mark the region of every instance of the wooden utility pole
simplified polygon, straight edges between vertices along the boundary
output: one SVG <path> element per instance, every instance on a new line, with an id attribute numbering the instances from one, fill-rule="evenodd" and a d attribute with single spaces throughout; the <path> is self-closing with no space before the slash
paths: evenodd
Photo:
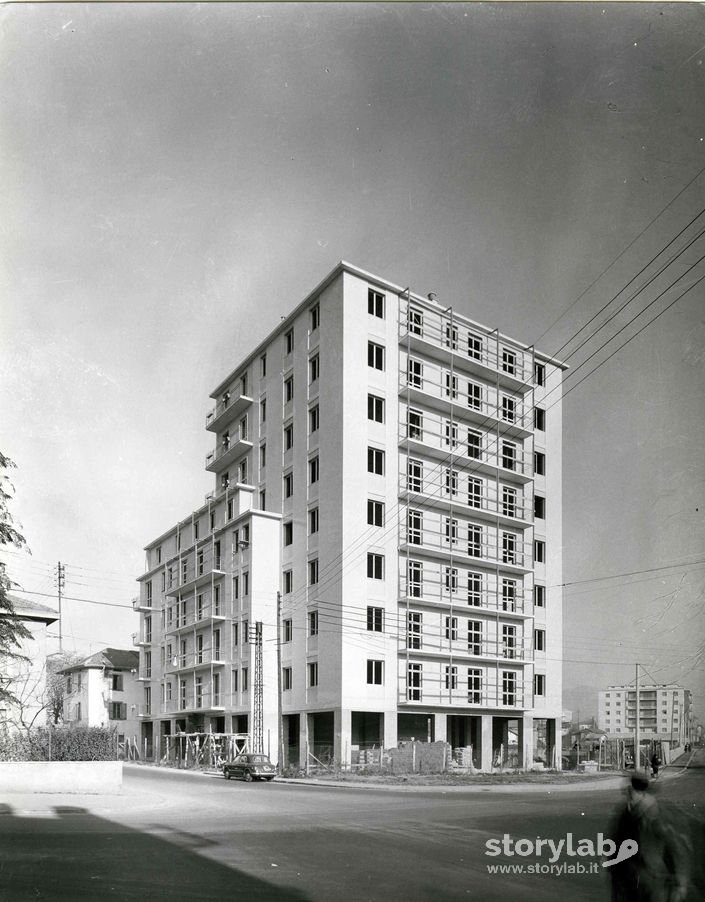
<path id="1" fill-rule="evenodd" d="M 281 594 L 278 590 L 277 595 L 277 612 L 276 621 L 277 639 L 276 643 L 277 657 L 277 704 L 278 708 L 277 725 L 277 737 L 278 743 L 277 748 L 279 772 L 282 772 L 284 765 L 283 709 L 282 698 L 282 693 L 283 689 L 282 682 L 281 653 Z"/>
<path id="2" fill-rule="evenodd" d="M 636 664 L 635 683 L 636 698 L 635 717 L 635 771 L 638 771 L 640 766 L 640 720 L 639 675 L 639 663 Z"/>
<path id="3" fill-rule="evenodd" d="M 58 592 L 58 605 L 59 643 L 59 652 L 63 653 L 62 638 L 62 591 L 65 586 L 65 568 L 59 560 L 58 562 L 56 572 L 56 576 Z"/>

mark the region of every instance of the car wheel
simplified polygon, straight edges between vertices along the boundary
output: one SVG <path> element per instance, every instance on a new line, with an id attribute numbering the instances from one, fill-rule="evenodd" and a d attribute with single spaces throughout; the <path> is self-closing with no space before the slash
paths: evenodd
<path id="1" fill-rule="evenodd" d="M 267 782 L 271 782 L 274 779 L 273 776 L 270 776 L 265 778 Z"/>
<path id="2" fill-rule="evenodd" d="M 225 772 L 224 770 L 224 776 L 226 780 L 230 780 L 231 778 L 230 772 L 226 770 Z"/>
<path id="3" fill-rule="evenodd" d="M 252 773 L 248 770 L 246 770 L 243 775 L 246 782 L 251 782 L 253 779 Z"/>

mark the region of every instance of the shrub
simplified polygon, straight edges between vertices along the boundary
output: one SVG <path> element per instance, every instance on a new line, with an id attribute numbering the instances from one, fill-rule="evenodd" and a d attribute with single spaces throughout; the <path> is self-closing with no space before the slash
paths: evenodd
<path id="1" fill-rule="evenodd" d="M 116 731 L 99 727 L 79 727 L 75 728 L 63 726 L 54 728 L 38 727 L 22 733 L 0 735 L 0 760 L 21 761 L 103 761 L 116 759 Z"/>

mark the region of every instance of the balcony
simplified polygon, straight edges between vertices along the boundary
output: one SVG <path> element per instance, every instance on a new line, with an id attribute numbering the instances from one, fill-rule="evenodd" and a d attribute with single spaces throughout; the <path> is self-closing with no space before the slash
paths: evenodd
<path id="1" fill-rule="evenodd" d="M 238 437 L 226 444 L 222 444 L 206 456 L 206 470 L 210 472 L 218 472 L 226 468 L 233 462 L 252 449 L 253 443 L 246 438 Z"/>
<path id="2" fill-rule="evenodd" d="M 165 662 L 164 673 L 172 673 L 190 671 L 196 670 L 201 668 L 220 667 L 225 667 L 227 662 L 224 659 L 222 653 L 213 652 L 209 649 L 205 649 L 200 653 L 189 652 L 185 655 L 177 654 L 169 661 Z"/>
<path id="3" fill-rule="evenodd" d="M 143 600 L 139 597 L 134 597 L 132 600 L 132 607 L 135 612 L 150 612 L 154 610 L 154 602 L 152 597 L 146 598 Z"/>
<path id="4" fill-rule="evenodd" d="M 510 453 L 502 447 L 501 440 L 498 446 L 495 436 L 486 433 L 487 446 L 480 449 L 468 448 L 467 443 L 462 440 L 462 431 L 456 443 L 452 445 L 431 430 L 424 429 L 409 436 L 404 425 L 399 434 L 398 444 L 410 457 L 428 459 L 457 469 L 468 470 L 479 476 L 485 475 L 496 478 L 498 470 L 502 479 L 516 483 L 527 483 L 533 479 L 533 456 L 522 451 L 520 447 L 515 446 Z"/>
<path id="5" fill-rule="evenodd" d="M 515 574 L 524 574 L 532 571 L 533 564 L 533 550 L 530 542 L 517 542 L 512 549 L 505 548 L 495 540 L 485 538 L 477 542 L 459 532 L 458 537 L 451 542 L 444 535 L 429 528 L 423 529 L 420 535 L 401 526 L 399 550 L 415 557 L 432 558 L 443 565 L 448 565 L 452 556 L 452 563 L 471 568 L 477 566 L 494 567 L 498 565 L 505 572 Z"/>
<path id="6" fill-rule="evenodd" d="M 213 432 L 223 431 L 222 429 L 247 410 L 249 406 L 253 403 L 253 399 L 246 395 L 240 394 L 234 397 L 226 396 L 211 410 L 206 414 L 206 430 Z"/>
<path id="7" fill-rule="evenodd" d="M 132 633 L 132 642 L 133 646 L 138 647 L 148 646 L 152 644 L 152 636 L 151 632 L 144 635 L 137 633 Z"/>
<path id="8" fill-rule="evenodd" d="M 153 706 L 151 705 L 141 704 L 137 706 L 136 714 L 138 718 L 148 717 L 152 716 L 153 712 Z"/>
<path id="9" fill-rule="evenodd" d="M 514 641 L 506 641 L 501 638 L 481 639 L 476 642 L 465 639 L 447 640 L 443 646 L 430 644 L 429 641 L 423 641 L 420 648 L 408 647 L 403 637 L 400 637 L 399 655 L 406 658 L 407 654 L 421 659 L 446 660 L 452 656 L 454 662 L 465 665 L 475 659 L 495 662 L 503 662 L 509 665 L 519 665 L 533 661 L 533 653 L 527 638 L 517 636 Z"/>
<path id="10" fill-rule="evenodd" d="M 167 597 L 183 596 L 211 583 L 212 580 L 219 579 L 225 576 L 225 571 L 221 569 L 222 562 L 219 556 L 212 567 L 207 560 L 202 566 L 198 566 L 194 569 L 192 566 L 187 569 L 186 574 L 181 583 L 172 585 L 166 589 L 165 593 Z"/>

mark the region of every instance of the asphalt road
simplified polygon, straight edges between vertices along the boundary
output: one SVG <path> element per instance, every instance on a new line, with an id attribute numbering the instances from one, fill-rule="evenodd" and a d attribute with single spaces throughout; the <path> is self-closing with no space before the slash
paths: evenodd
<path id="1" fill-rule="evenodd" d="M 557 862 L 595 864 L 596 873 L 532 874 L 489 874 L 487 864 L 548 863 L 546 847 L 541 857 L 488 858 L 484 842 L 508 833 L 514 838 L 591 838 L 607 830 L 610 815 L 621 799 L 618 791 L 535 790 L 506 793 L 485 789 L 414 790 L 317 787 L 279 783 L 247 784 L 217 777 L 126 767 L 123 793 L 118 796 L 7 795 L 0 807 L 0 899 L 15 902 L 27 900 L 178 902 L 208 900 L 346 902 L 442 902 L 446 900 L 562 900 L 568 897 L 577 902 L 609 899 L 607 873 L 596 858 L 561 857 Z M 705 818 L 705 770 L 697 769 L 658 782 L 662 802 L 680 818 Z"/>

